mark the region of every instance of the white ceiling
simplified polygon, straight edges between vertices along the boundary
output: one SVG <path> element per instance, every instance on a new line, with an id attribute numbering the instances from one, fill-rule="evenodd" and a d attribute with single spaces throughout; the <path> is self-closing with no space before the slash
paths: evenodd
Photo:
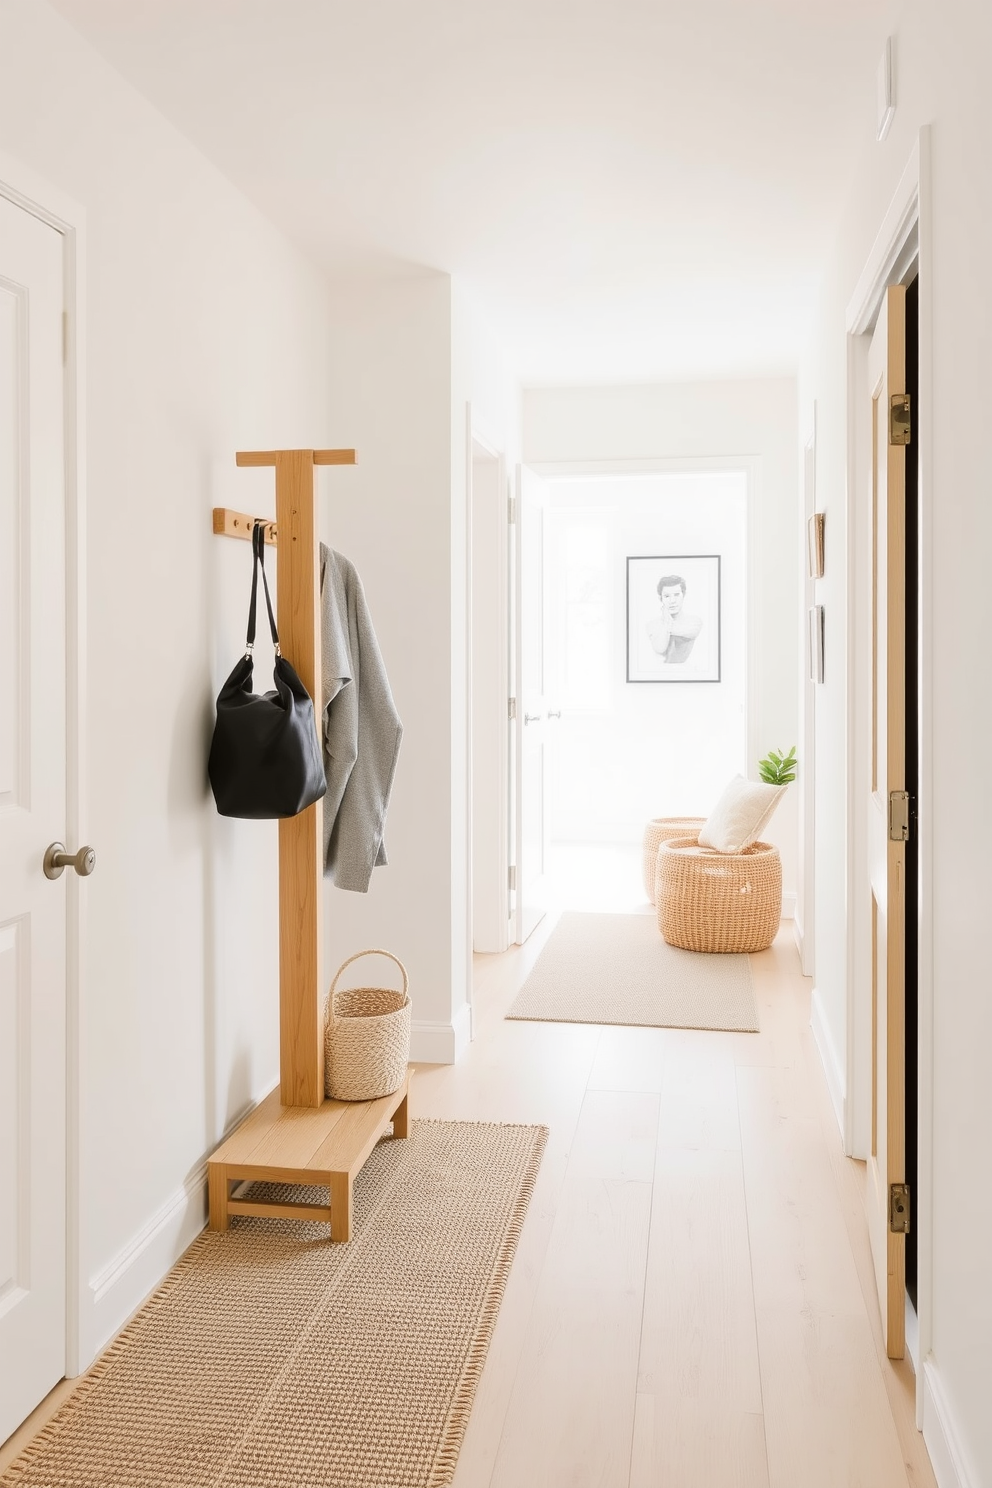
<path id="1" fill-rule="evenodd" d="M 792 371 L 823 258 L 831 243 L 857 151 L 875 136 L 875 70 L 891 20 L 888 0 L 460 0 L 54 0 L 60 12 L 298 243 L 332 271 L 368 271 L 394 263 L 423 265 L 459 276 L 483 308 L 525 384 L 620 382 Z"/>

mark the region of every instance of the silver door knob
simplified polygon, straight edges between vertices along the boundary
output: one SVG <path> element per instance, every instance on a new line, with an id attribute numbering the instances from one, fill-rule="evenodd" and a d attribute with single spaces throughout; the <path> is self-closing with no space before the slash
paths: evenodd
<path id="1" fill-rule="evenodd" d="M 75 855 L 69 854 L 61 842 L 54 842 L 47 848 L 43 862 L 43 869 L 46 876 L 53 880 L 59 878 L 66 867 L 72 867 L 79 876 L 89 876 L 94 871 L 96 864 L 96 852 L 91 846 L 81 847 Z"/>

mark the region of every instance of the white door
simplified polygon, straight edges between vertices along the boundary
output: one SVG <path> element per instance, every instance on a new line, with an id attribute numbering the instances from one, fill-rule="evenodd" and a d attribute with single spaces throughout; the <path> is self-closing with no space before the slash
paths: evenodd
<path id="1" fill-rule="evenodd" d="M 547 486 L 528 468 L 518 465 L 516 487 L 516 592 L 515 639 L 516 709 L 515 732 L 516 834 L 516 943 L 523 943 L 546 913 L 546 866 L 548 839 L 548 800 L 547 781 L 548 751 L 544 664 L 545 595 L 544 590 L 544 525 L 547 502 Z"/>
<path id="2" fill-rule="evenodd" d="M 898 1190 L 905 1181 L 905 871 L 908 818 L 899 808 L 905 802 L 906 448 L 894 440 L 890 422 L 891 398 L 906 391 L 906 328 L 905 287 L 887 289 L 870 347 L 873 448 L 872 491 L 872 571 L 873 611 L 871 793 L 867 812 L 872 936 L 873 1105 L 871 1150 L 868 1163 L 868 1222 L 887 1356 L 902 1359 L 905 1346 L 906 1238 L 902 1226 L 906 1207 Z"/>
<path id="3" fill-rule="evenodd" d="M 0 196 L 0 1440 L 6 1439 L 65 1373 L 65 1102 L 66 878 L 50 882 L 42 868 L 46 847 L 65 833 L 66 724 L 65 707 L 65 490 L 63 452 L 63 239 L 55 230 Z"/>

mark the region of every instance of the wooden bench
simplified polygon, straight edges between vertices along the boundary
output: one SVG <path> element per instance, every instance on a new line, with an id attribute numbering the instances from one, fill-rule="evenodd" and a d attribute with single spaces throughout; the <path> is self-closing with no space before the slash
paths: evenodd
<path id="1" fill-rule="evenodd" d="M 352 1182 L 391 1121 L 394 1137 L 405 1138 L 409 1129 L 408 1100 L 411 1070 L 401 1086 L 394 1094 L 371 1102 L 346 1102 L 327 1100 L 317 1107 L 283 1106 L 278 1086 L 217 1149 L 208 1161 L 209 1219 L 210 1229 L 226 1231 L 231 1214 L 330 1222 L 332 1241 L 348 1241 L 351 1237 Z M 231 1192 L 247 1181 L 328 1187 L 327 1205 L 235 1198 Z"/>

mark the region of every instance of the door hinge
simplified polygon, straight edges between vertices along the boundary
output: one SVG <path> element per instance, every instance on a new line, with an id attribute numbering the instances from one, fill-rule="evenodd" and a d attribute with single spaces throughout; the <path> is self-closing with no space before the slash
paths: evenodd
<path id="1" fill-rule="evenodd" d="M 889 442 L 891 446 L 907 446 L 911 441 L 911 399 L 909 393 L 891 394 L 890 401 Z"/>
<path id="2" fill-rule="evenodd" d="M 517 716 L 517 701 L 515 697 L 510 697 L 508 700 L 508 716 L 511 721 L 515 720 Z"/>
<path id="3" fill-rule="evenodd" d="M 907 841 L 909 837 L 910 814 L 909 807 L 909 794 L 904 791 L 894 791 L 889 793 L 889 840 L 894 841 Z"/>
<path id="4" fill-rule="evenodd" d="M 510 525 L 515 525 L 517 518 L 517 502 L 515 497 L 508 497 L 508 521 Z"/>
<path id="5" fill-rule="evenodd" d="M 516 880 L 517 876 L 516 865 L 510 865 L 508 871 L 508 886 L 511 891 L 515 891 L 517 886 Z"/>
<path id="6" fill-rule="evenodd" d="M 892 1183 L 889 1188 L 889 1230 L 895 1234 L 908 1234 L 910 1230 L 910 1188 L 908 1184 L 902 1183 Z"/>

